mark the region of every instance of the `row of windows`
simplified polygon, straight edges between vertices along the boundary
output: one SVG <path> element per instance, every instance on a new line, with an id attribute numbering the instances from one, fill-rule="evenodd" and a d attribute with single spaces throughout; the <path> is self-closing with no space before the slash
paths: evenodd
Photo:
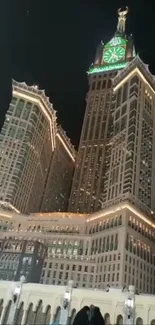
<path id="1" fill-rule="evenodd" d="M 151 264 L 155 265 L 155 256 L 150 247 L 148 246 L 147 246 L 139 240 L 134 239 L 132 235 L 127 234 L 126 243 L 126 249 L 130 252 L 146 261 L 147 262 Z"/>
<path id="2" fill-rule="evenodd" d="M 92 242 L 91 255 L 98 253 L 108 252 L 109 251 L 113 251 L 118 249 L 118 234 L 109 236 L 103 238 L 103 237 L 96 240 L 93 240 Z"/>
<path id="3" fill-rule="evenodd" d="M 149 239 L 150 240 L 155 243 L 155 233 L 143 223 L 138 221 L 139 220 L 135 220 L 135 218 L 131 216 L 130 217 L 128 223 L 129 227 L 130 227 L 141 234 L 145 237 Z"/>
<path id="4" fill-rule="evenodd" d="M 98 90 L 103 89 L 103 90 L 107 88 L 108 89 L 110 89 L 112 85 L 112 83 L 111 79 L 104 79 L 103 81 L 99 80 L 97 82 L 95 81 L 94 80 L 91 86 L 91 90 Z"/>
<path id="5" fill-rule="evenodd" d="M 64 264 L 54 263 L 47 261 L 45 261 L 43 267 L 44 268 L 48 269 L 59 270 L 72 271 L 89 272 L 94 273 L 95 267 L 90 265 L 83 265 L 79 264 L 81 265 L 72 264 L 74 265 L 70 264 Z"/>
<path id="6" fill-rule="evenodd" d="M 101 221 L 99 224 L 95 224 L 93 225 L 89 228 L 88 228 L 87 232 L 90 234 L 92 234 L 100 232 L 108 229 L 113 229 L 111 228 L 117 227 L 122 225 L 122 216 L 120 215 L 121 216 L 116 216 L 106 220 Z"/>
<path id="7" fill-rule="evenodd" d="M 59 233 L 79 233 L 80 230 L 78 226 L 77 227 L 71 226 L 62 227 L 60 226 L 53 226 L 50 228 L 44 226 L 38 225 L 39 226 L 35 225 L 30 226 L 32 225 L 30 225 L 27 230 L 27 231 L 38 232 L 42 232 Z"/>

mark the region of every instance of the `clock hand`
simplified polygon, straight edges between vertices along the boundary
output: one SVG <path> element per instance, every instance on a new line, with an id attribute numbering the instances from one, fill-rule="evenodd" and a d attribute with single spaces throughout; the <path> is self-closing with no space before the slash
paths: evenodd
<path id="1" fill-rule="evenodd" d="M 112 58 L 117 58 L 117 55 L 113 53 L 112 56 Z"/>

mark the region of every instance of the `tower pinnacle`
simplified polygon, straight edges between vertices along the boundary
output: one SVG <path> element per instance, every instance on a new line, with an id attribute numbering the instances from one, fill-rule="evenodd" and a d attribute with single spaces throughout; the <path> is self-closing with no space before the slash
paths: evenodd
<path id="1" fill-rule="evenodd" d="M 126 17 L 128 12 L 128 8 L 127 6 L 125 10 L 122 10 L 121 7 L 118 11 L 118 17 L 117 32 L 118 32 L 122 34 L 126 32 L 125 31 Z"/>

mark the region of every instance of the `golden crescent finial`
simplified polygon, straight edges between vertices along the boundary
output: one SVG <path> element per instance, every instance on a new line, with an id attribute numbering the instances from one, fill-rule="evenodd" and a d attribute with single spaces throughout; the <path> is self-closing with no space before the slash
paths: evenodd
<path id="1" fill-rule="evenodd" d="M 129 9 L 126 5 L 126 9 L 124 10 L 121 8 L 118 9 L 118 14 L 122 14 L 122 16 L 126 16 L 129 10 Z"/>
<path id="2" fill-rule="evenodd" d="M 117 31 L 121 33 L 124 33 L 125 32 L 125 28 L 126 18 L 128 12 L 128 8 L 126 5 L 126 8 L 124 10 L 121 8 L 118 9 L 118 20 Z"/>

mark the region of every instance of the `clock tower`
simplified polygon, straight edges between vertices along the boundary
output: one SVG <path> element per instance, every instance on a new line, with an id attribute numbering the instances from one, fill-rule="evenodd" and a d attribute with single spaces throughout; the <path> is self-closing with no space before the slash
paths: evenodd
<path id="1" fill-rule="evenodd" d="M 118 20 L 117 29 L 113 37 L 110 41 L 105 44 L 103 44 L 103 42 L 98 46 L 94 63 L 91 66 L 89 70 L 88 74 L 99 72 L 118 70 L 126 67 L 127 63 L 135 57 L 135 49 L 134 47 L 132 35 L 128 37 L 125 33 L 126 17 L 128 12 L 128 8 L 127 6 L 125 10 L 119 9 L 118 12 Z"/>
<path id="2" fill-rule="evenodd" d="M 111 40 L 104 44 L 101 42 L 97 49 L 96 55 L 95 59 L 88 72 L 89 88 L 86 98 L 86 107 L 85 114 L 77 157 L 69 204 L 69 210 L 72 211 L 86 213 L 90 213 L 101 209 L 104 189 L 105 177 L 105 172 L 107 163 L 107 149 L 113 126 L 112 118 L 113 110 L 113 85 L 112 80 L 116 77 L 117 73 L 127 67 L 128 63 L 133 60 L 135 53 L 132 36 L 128 37 L 125 32 L 126 19 L 128 11 L 127 7 L 124 9 L 118 9 L 118 22 L 115 34 L 114 35 Z"/>

